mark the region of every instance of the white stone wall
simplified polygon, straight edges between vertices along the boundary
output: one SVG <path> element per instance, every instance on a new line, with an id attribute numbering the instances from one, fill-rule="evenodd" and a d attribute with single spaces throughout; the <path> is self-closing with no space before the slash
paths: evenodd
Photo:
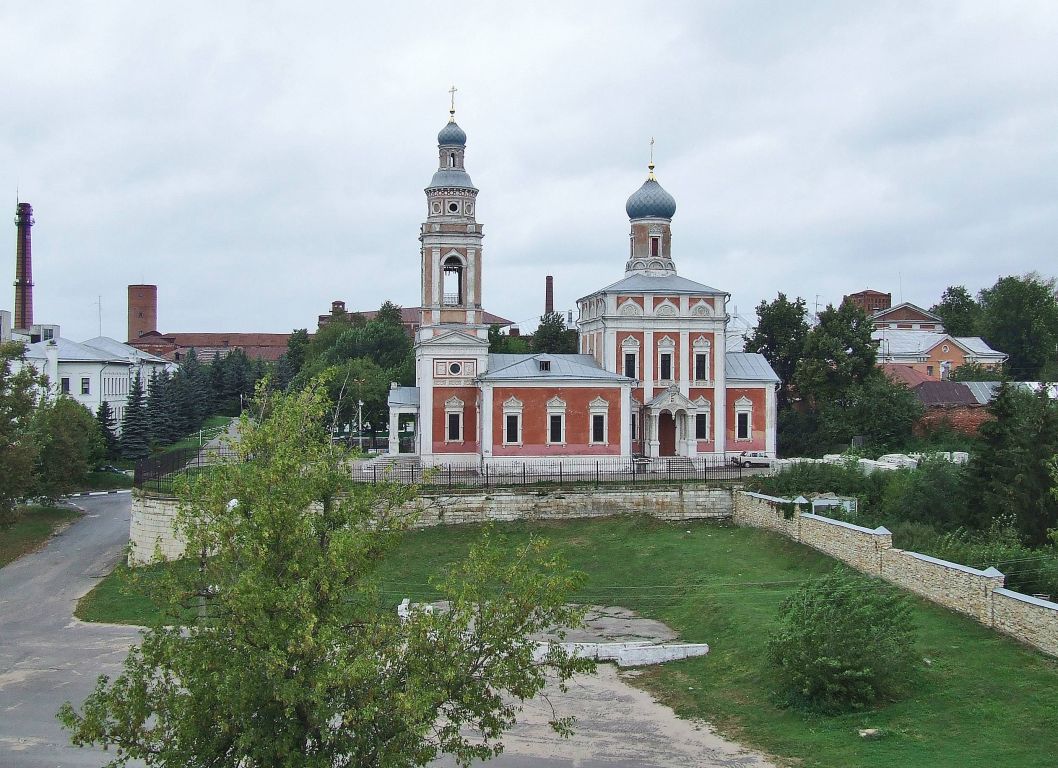
<path id="1" fill-rule="evenodd" d="M 785 519 L 781 506 L 790 500 L 737 491 L 733 500 L 734 519 L 737 524 L 774 530 L 834 557 L 865 573 L 881 578 L 940 605 L 972 617 L 981 623 L 1010 635 L 1049 654 L 1058 656 L 1058 604 L 1004 589 L 1004 575 L 994 568 L 982 570 L 916 553 L 893 548 L 891 532 L 881 527 L 873 530 L 812 514 L 795 513 L 790 519 Z"/>
<path id="2" fill-rule="evenodd" d="M 423 494 L 413 504 L 422 511 L 417 527 L 498 521 L 590 518 L 628 514 L 647 514 L 665 520 L 684 520 L 732 517 L 732 497 L 730 489 L 686 484 L 672 487 L 612 488 L 534 491 L 519 489 L 476 491 L 467 493 Z M 184 544 L 175 537 L 172 524 L 177 510 L 176 499 L 149 496 L 138 491 L 133 494 L 130 537 L 129 563 L 133 565 L 149 562 L 154 557 L 156 544 L 164 560 L 182 556 Z"/>

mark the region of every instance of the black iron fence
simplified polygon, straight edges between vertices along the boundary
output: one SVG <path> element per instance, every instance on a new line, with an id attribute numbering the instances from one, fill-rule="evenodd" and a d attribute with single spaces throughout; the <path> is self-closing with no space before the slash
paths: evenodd
<path id="1" fill-rule="evenodd" d="M 611 458 L 596 460 L 584 459 L 522 462 L 449 464 L 428 469 L 411 462 L 371 462 L 360 467 L 360 479 L 366 482 L 391 482 L 448 488 L 507 487 L 519 486 L 564 487 L 621 483 L 634 485 L 652 483 L 737 481 L 743 478 L 743 468 L 709 456 L 709 458 L 645 459 Z"/>
<path id="2" fill-rule="evenodd" d="M 627 458 L 579 459 L 492 463 L 457 463 L 431 468 L 421 467 L 416 456 L 351 463 L 350 470 L 355 481 L 370 483 L 418 484 L 427 487 L 454 489 L 493 488 L 522 486 L 567 487 L 612 484 L 631 484 L 737 481 L 743 479 L 743 469 L 717 458 L 677 458 L 631 459 Z M 178 479 L 202 475 L 234 455 L 229 448 L 193 448 L 175 451 L 137 462 L 134 476 L 134 487 L 165 495 L 173 495 Z"/>

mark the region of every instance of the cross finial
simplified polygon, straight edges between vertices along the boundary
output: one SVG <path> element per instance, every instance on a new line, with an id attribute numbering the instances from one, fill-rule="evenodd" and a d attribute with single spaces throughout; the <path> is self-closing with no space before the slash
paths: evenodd
<path id="1" fill-rule="evenodd" d="M 454 101 L 456 93 L 458 89 L 453 85 L 449 90 L 451 98 L 450 113 L 450 119 L 454 121 L 455 108 Z"/>
<path id="2" fill-rule="evenodd" d="M 653 156 L 655 140 L 652 136 L 649 144 L 650 160 L 648 165 L 649 173 L 649 178 L 653 178 L 654 176 L 653 172 L 655 167 Z"/>

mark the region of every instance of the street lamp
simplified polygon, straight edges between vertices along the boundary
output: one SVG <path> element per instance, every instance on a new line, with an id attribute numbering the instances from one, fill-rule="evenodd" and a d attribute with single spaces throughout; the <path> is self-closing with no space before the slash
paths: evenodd
<path id="1" fill-rule="evenodd" d="M 362 408 L 364 404 L 364 401 L 358 399 L 358 446 L 361 452 L 363 452 L 362 437 L 363 439 L 362 432 L 363 427 L 362 422 Z"/>

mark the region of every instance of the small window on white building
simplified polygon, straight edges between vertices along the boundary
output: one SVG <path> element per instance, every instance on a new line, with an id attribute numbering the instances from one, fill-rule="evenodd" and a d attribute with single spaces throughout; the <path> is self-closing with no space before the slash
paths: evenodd
<path id="1" fill-rule="evenodd" d="M 69 377 L 62 377 L 60 381 L 60 390 L 62 394 L 70 394 L 70 388 L 71 386 Z"/>
<path id="2" fill-rule="evenodd" d="M 90 395 L 90 377 L 81 377 L 81 395 Z"/>
<path id="3" fill-rule="evenodd" d="M 751 440 L 753 427 L 752 422 L 753 404 L 749 399 L 743 396 L 738 399 L 735 403 L 736 433 L 736 440 Z"/>

